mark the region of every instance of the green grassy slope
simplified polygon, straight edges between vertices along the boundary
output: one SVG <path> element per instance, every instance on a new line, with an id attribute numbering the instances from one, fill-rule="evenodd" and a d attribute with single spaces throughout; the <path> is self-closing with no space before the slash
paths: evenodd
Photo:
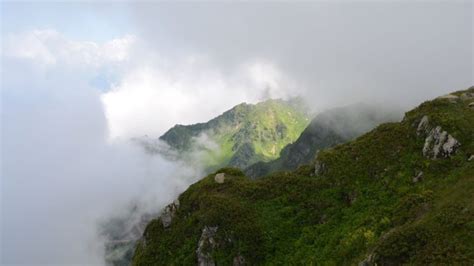
<path id="1" fill-rule="evenodd" d="M 474 160 L 468 160 L 474 153 L 474 110 L 468 106 L 474 98 L 461 97 L 455 100 L 437 99 L 424 103 L 412 111 L 408 112 L 402 122 L 384 124 L 351 142 L 320 152 L 316 164 L 301 167 L 294 171 L 276 173 L 255 181 L 249 179 L 239 170 L 230 168 L 220 169 L 218 173 L 226 173 L 226 180 L 222 185 L 214 181 L 214 175 L 210 175 L 193 185 L 179 197 L 180 206 L 170 227 L 165 229 L 159 220 L 153 220 L 147 227 L 142 240 L 138 244 L 133 261 L 133 265 L 194 265 L 197 261 L 196 251 L 204 228 L 208 226 L 218 228 L 212 240 L 205 250 L 215 263 L 227 265 L 233 263 L 236 258 L 243 258 L 247 264 L 315 264 L 344 265 L 362 262 L 367 265 L 430 264 L 472 265 L 474 261 Z M 417 134 L 417 126 L 425 114 L 429 117 L 431 127 L 440 126 L 460 142 L 461 146 L 451 157 L 435 159 L 424 157 L 422 151 L 426 136 Z M 474 87 L 467 91 L 454 93 L 459 96 L 466 92 L 474 95 Z M 414 177 L 423 172 L 422 178 L 414 183 Z M 315 165 L 320 167 L 315 175 Z"/>
<path id="2" fill-rule="evenodd" d="M 258 161 L 266 161 L 277 158 L 282 148 L 297 139 L 309 122 L 307 113 L 299 107 L 300 103 L 296 99 L 291 101 L 275 100 L 269 100 L 254 105 L 248 104 L 241 104 L 206 123 L 202 123 L 188 126 L 177 125 L 167 132 L 160 138 L 185 156 L 189 152 L 199 152 L 204 163 L 211 169 L 215 169 L 228 165 L 244 168 Z"/>
<path id="3" fill-rule="evenodd" d="M 268 162 L 258 162 L 244 169 L 246 175 L 253 178 L 257 178 L 268 174 L 272 172 L 286 170 L 293 170 L 301 165 L 310 163 L 314 158 L 318 150 L 322 150 L 347 141 L 359 136 L 371 130 L 381 123 L 401 120 L 401 112 L 382 106 L 363 104 L 352 104 L 352 105 L 328 110 L 317 115 L 310 123 L 295 142 L 287 145 L 281 152 L 279 158 Z"/>

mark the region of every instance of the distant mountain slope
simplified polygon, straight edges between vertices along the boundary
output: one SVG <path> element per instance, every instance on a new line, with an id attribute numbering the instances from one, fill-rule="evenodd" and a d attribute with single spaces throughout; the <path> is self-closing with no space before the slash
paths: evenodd
<path id="1" fill-rule="evenodd" d="M 365 104 L 355 104 L 345 107 L 332 109 L 324 112 L 316 116 L 302 133 L 300 137 L 293 143 L 289 144 L 282 150 L 279 158 L 269 162 L 258 162 L 248 167 L 244 171 L 247 176 L 254 178 L 262 176 L 274 171 L 289 170 L 294 170 L 300 165 L 307 164 L 314 158 L 317 151 L 345 142 L 363 134 L 382 123 L 396 121 L 401 118 L 401 114 L 397 111 L 378 106 Z"/>
<path id="2" fill-rule="evenodd" d="M 466 91 L 461 91 L 426 102 L 406 114 L 401 122 L 384 124 L 354 140 L 320 152 L 313 162 L 294 171 L 273 174 L 258 180 L 250 180 L 238 169 L 228 168 L 222 169 L 192 185 L 156 219 L 149 223 L 134 253 L 132 265 L 356 265 L 474 265 L 474 86 Z"/>
<path id="3" fill-rule="evenodd" d="M 269 100 L 256 104 L 240 104 L 219 116 L 205 123 L 190 125 L 176 125 L 159 138 L 165 142 L 183 156 L 198 151 L 207 166 L 214 169 L 228 165 L 243 168 L 258 161 L 266 161 L 277 158 L 282 148 L 297 139 L 309 122 L 308 113 L 302 108 L 301 100 L 294 99 L 289 101 L 277 100 Z"/>

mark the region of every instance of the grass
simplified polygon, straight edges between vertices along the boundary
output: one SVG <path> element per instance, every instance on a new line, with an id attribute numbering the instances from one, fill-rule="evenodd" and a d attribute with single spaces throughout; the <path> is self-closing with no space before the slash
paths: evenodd
<path id="1" fill-rule="evenodd" d="M 227 168 L 216 171 L 227 173 L 224 185 L 214 182 L 214 174 L 209 175 L 193 185 L 179 197 L 181 206 L 170 228 L 165 230 L 157 219 L 148 225 L 142 241 L 138 244 L 133 261 L 133 265 L 196 265 L 196 250 L 203 226 L 218 226 L 216 239 L 217 247 L 210 252 L 217 264 L 231 265 L 234 256 L 243 255 L 249 265 L 309 264 L 340 265 L 357 264 L 372 254 L 372 263 L 383 265 L 414 264 L 449 264 L 470 265 L 474 264 L 474 163 L 466 160 L 473 153 L 474 111 L 467 107 L 468 101 L 451 102 L 439 99 L 424 103 L 412 111 L 408 112 L 401 123 L 391 123 L 382 125 L 355 140 L 321 152 L 317 159 L 325 165 L 325 173 L 314 177 L 314 165 L 305 166 L 291 172 L 278 172 L 258 180 L 249 180 L 239 169 Z M 423 115 L 428 115 L 433 126 L 440 125 L 463 144 L 452 158 L 432 160 L 422 156 L 423 138 L 416 135 L 416 125 Z M 419 170 L 424 172 L 422 181 L 413 184 L 412 179 Z"/>
<path id="2" fill-rule="evenodd" d="M 269 100 L 253 105 L 241 104 L 210 121 L 205 123 L 187 126 L 175 126 L 161 137 L 186 157 L 186 153 L 198 149 L 201 155 L 201 159 L 206 167 L 212 171 L 230 164 L 238 164 L 233 166 L 245 167 L 258 161 L 267 161 L 278 158 L 281 150 L 288 144 L 294 142 L 309 123 L 309 119 L 307 114 L 289 102 L 278 100 Z M 211 142 L 216 143 L 216 148 L 200 148 L 196 138 L 202 134 L 206 134 Z M 238 151 L 248 147 L 249 144 L 253 153 Z"/>

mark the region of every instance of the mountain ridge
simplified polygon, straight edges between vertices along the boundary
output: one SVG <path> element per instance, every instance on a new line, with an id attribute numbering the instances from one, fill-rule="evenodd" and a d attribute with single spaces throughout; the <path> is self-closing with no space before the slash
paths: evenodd
<path id="1" fill-rule="evenodd" d="M 204 164 L 213 169 L 229 165 L 244 168 L 251 164 L 261 160 L 265 161 L 276 158 L 283 147 L 295 140 L 304 129 L 309 121 L 309 114 L 302 106 L 302 101 L 298 99 L 293 99 L 286 101 L 277 98 L 254 104 L 243 103 L 235 106 L 229 110 L 207 122 L 188 125 L 176 125 L 163 134 L 159 139 L 164 141 L 172 148 L 183 154 L 199 150 L 204 152 L 207 156 Z"/>
<path id="2" fill-rule="evenodd" d="M 359 103 L 341 107 L 330 109 L 316 115 L 295 142 L 289 144 L 283 148 L 278 158 L 268 162 L 258 162 L 244 169 L 244 173 L 248 176 L 254 178 L 263 176 L 271 172 L 289 170 L 295 170 L 298 166 L 309 163 L 314 158 L 318 151 L 327 148 L 343 143 L 361 135 L 374 128 L 378 125 L 385 122 L 396 121 L 402 118 L 399 111 L 392 108 L 383 107 L 376 105 Z"/>
<path id="3" fill-rule="evenodd" d="M 385 123 L 352 141 L 321 151 L 312 163 L 292 171 L 274 173 L 258 180 L 251 180 L 238 169 L 230 168 L 221 169 L 192 185 L 179 196 L 179 207 L 166 215 L 172 218 L 172 222 L 165 227 L 160 217 L 149 223 L 134 253 L 133 265 L 182 264 L 231 264 L 235 265 L 286 264 L 350 264 L 373 265 L 426 264 L 473 264 L 474 257 L 474 87 L 423 103 L 406 114 L 401 122 Z"/>

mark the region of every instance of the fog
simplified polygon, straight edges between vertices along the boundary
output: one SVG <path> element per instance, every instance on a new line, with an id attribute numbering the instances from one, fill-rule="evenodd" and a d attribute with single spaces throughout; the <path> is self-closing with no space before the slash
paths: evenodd
<path id="1" fill-rule="evenodd" d="M 2 262 L 9 264 L 23 263 L 32 264 L 103 264 L 103 242 L 97 236 L 97 222 L 124 211 L 132 201 L 139 203 L 146 210 L 155 210 L 174 200 L 175 196 L 202 174 L 197 166 L 183 165 L 157 157 L 150 157 L 139 147 L 126 140 L 110 140 L 100 95 L 95 89 L 83 84 L 80 80 L 85 77 L 64 74 L 65 70 L 51 69 L 41 74 L 35 68 L 31 73 L 23 69 L 23 74 L 30 78 L 27 90 L 19 87 L 25 80 L 13 80 L 10 71 L 18 71 L 14 62 L 7 62 L 8 69 L 4 70 L 5 82 L 10 86 L 3 91 L 2 136 Z"/>
<path id="2" fill-rule="evenodd" d="M 284 2 L 236 2 L 163 3 L 159 5 L 146 3 L 134 5 L 132 15 L 136 20 L 142 35 L 160 49 L 171 54 L 201 53 L 212 56 L 220 68 L 229 71 L 248 58 L 260 58 L 269 60 L 286 75 L 297 82 L 298 88 L 312 104 L 320 108 L 348 104 L 353 100 L 388 102 L 394 102 L 408 108 L 422 101 L 450 91 L 468 87 L 473 83 L 473 44 L 472 1 L 325 1 Z"/>
<path id="3" fill-rule="evenodd" d="M 203 175 L 199 160 L 180 162 L 148 154 L 129 139 L 146 135 L 153 140 L 174 125 L 207 121 L 241 102 L 253 103 L 266 99 L 302 96 L 315 112 L 359 102 L 369 102 L 406 110 L 423 101 L 448 92 L 469 87 L 473 82 L 472 1 L 438 2 L 340 2 L 260 3 L 135 3 L 79 4 L 55 3 L 2 3 L 1 92 L 1 224 L 0 261 L 4 264 L 103 264 L 103 240 L 98 233 L 98 224 L 110 217 L 126 214 L 131 203 L 137 203 L 144 212 L 159 210 Z M 206 137 L 199 139 L 207 145 Z"/>

